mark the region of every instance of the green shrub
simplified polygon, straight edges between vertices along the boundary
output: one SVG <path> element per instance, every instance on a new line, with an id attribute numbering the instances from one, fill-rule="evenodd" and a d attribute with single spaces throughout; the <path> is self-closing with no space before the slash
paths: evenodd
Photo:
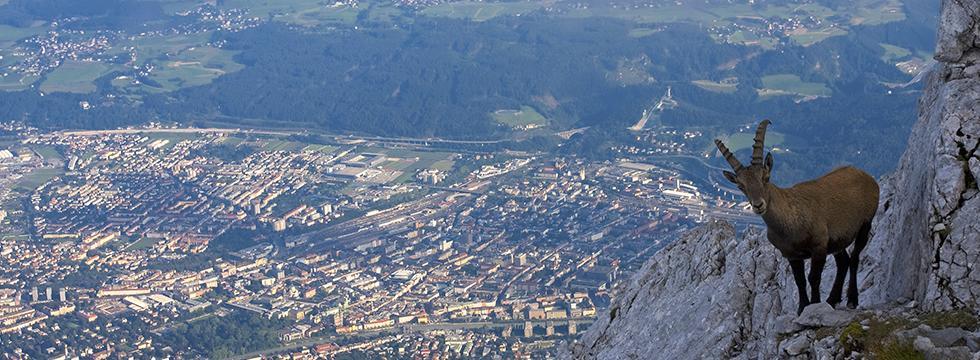
<path id="1" fill-rule="evenodd" d="M 868 334 L 866 330 L 865 331 L 859 322 L 856 321 L 851 323 L 843 329 L 840 338 L 840 344 L 846 355 L 853 351 L 863 351 L 865 343 Z"/>

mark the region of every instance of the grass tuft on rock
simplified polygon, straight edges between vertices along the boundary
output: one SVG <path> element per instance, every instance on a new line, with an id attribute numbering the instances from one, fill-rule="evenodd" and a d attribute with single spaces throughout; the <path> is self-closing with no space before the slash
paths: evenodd
<path id="1" fill-rule="evenodd" d="M 848 354 L 854 351 L 862 351 L 864 343 L 868 334 L 867 332 L 859 322 L 856 321 L 851 323 L 843 329 L 840 338 L 840 343 L 843 350 Z"/>
<path id="2" fill-rule="evenodd" d="M 977 315 L 971 311 L 964 309 L 956 309 L 947 311 L 929 313 L 922 316 L 922 323 L 926 324 L 934 329 L 938 329 L 955 327 L 962 328 L 969 331 L 977 331 L 980 326 L 980 320 L 978 320 Z"/>
<path id="3" fill-rule="evenodd" d="M 862 352 L 869 352 L 876 355 L 882 352 L 895 341 L 893 335 L 898 331 L 904 330 L 913 327 L 913 322 L 907 319 L 901 318 L 893 318 L 883 319 L 869 318 L 867 329 L 857 320 L 849 324 L 842 330 L 839 341 L 846 354 L 853 351 Z"/>
<path id="4" fill-rule="evenodd" d="M 900 331 L 914 328 L 922 324 L 927 325 L 934 329 L 955 328 L 961 328 L 971 331 L 977 331 L 980 327 L 980 320 L 975 313 L 966 309 L 957 309 L 948 311 L 934 312 L 923 314 L 916 318 L 892 317 L 883 319 L 871 317 L 854 321 L 850 323 L 841 330 L 839 341 L 841 347 L 847 355 L 852 352 L 865 353 L 874 359 L 897 360 L 911 360 L 924 359 L 924 354 L 916 350 L 911 342 L 897 340 L 894 335 Z M 866 326 L 862 325 L 861 321 L 865 321 Z"/>
<path id="5" fill-rule="evenodd" d="M 901 342 L 893 340 L 889 340 L 878 350 L 874 352 L 874 358 L 884 360 L 925 360 L 924 354 L 915 349 L 913 345 L 909 342 Z"/>

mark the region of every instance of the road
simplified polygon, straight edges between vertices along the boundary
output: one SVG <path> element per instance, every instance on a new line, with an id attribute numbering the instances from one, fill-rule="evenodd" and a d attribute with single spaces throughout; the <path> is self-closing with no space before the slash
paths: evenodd
<path id="1" fill-rule="evenodd" d="M 159 129 L 118 129 L 96 130 L 70 131 L 65 131 L 52 133 L 53 135 L 72 136 L 98 136 L 120 134 L 164 133 L 243 133 L 260 134 L 285 136 L 299 134 L 294 132 L 290 132 L 259 130 L 237 129 L 225 128 L 163 128 Z"/>
<path id="2" fill-rule="evenodd" d="M 140 129 L 117 129 L 95 130 L 63 131 L 52 133 L 57 135 L 72 136 L 95 136 L 119 134 L 164 133 L 242 133 L 286 136 L 291 135 L 308 134 L 304 131 L 278 131 L 254 129 L 230 128 L 166 128 Z M 325 135 L 340 140 L 358 140 L 391 143 L 402 143 L 415 145 L 438 144 L 477 145 L 493 145 L 502 143 L 508 140 L 457 140 L 437 138 L 388 137 L 372 136 L 342 135 Z"/>

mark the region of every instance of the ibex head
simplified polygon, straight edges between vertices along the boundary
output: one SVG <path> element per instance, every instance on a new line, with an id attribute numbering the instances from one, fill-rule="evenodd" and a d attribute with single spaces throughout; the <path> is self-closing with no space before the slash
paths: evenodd
<path id="1" fill-rule="evenodd" d="M 765 213 L 771 196 L 768 184 L 773 163 L 773 158 L 770 151 L 763 161 L 764 143 L 766 128 L 770 124 L 770 120 L 763 120 L 759 125 L 754 140 L 751 166 L 744 167 L 734 155 L 719 139 L 714 142 L 734 171 L 723 171 L 724 176 L 731 182 L 737 185 L 748 199 L 755 213 L 761 215 Z"/>

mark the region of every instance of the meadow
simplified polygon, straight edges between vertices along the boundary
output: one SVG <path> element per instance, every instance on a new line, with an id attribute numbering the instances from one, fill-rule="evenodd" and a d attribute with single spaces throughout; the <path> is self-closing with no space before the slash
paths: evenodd
<path id="1" fill-rule="evenodd" d="M 827 96 L 831 95 L 831 91 L 824 83 L 808 82 L 803 81 L 799 76 L 790 74 L 775 74 L 773 75 L 762 76 L 762 80 L 764 88 L 763 91 L 768 90 L 772 90 L 767 94 L 776 95 L 792 95 L 815 96 Z"/>
<path id="2" fill-rule="evenodd" d="M 691 83 L 702 89 L 714 92 L 723 93 L 734 93 L 737 89 L 738 84 L 738 80 L 734 78 L 731 78 L 720 81 L 702 80 L 695 80 Z"/>
<path id="3" fill-rule="evenodd" d="M 448 2 L 425 8 L 420 13 L 427 16 L 437 16 L 469 19 L 475 21 L 485 21 L 500 16 L 511 16 L 526 13 L 537 10 L 545 6 L 545 2 L 534 1 L 522 2 L 488 2 L 461 1 L 457 2 Z"/>
<path id="4" fill-rule="evenodd" d="M 113 67 L 100 62 L 88 62 L 69 60 L 64 63 L 46 76 L 40 87 L 41 91 L 48 93 L 55 92 L 82 93 L 90 93 L 96 90 L 95 80 L 113 70 Z"/>
<path id="5" fill-rule="evenodd" d="M 518 128 L 530 125 L 534 125 L 543 126 L 547 125 L 548 121 L 544 116 L 539 113 L 533 108 L 529 106 L 521 106 L 521 108 L 517 110 L 504 109 L 495 111 L 491 115 L 495 121 L 513 128 Z"/>

